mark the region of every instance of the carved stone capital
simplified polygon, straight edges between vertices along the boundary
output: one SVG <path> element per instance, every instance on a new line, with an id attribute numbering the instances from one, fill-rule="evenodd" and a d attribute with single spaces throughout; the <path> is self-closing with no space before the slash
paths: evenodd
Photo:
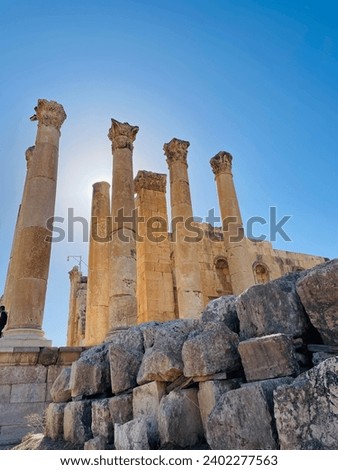
<path id="1" fill-rule="evenodd" d="M 122 123 L 114 119 L 110 119 L 112 124 L 110 130 L 109 128 L 108 137 L 112 143 L 112 150 L 119 149 L 127 148 L 133 151 L 133 143 L 136 137 L 136 135 L 139 130 L 139 126 L 132 126 L 128 123 Z"/>
<path id="2" fill-rule="evenodd" d="M 29 118 L 32 121 L 39 121 L 39 125 L 42 124 L 45 126 L 50 126 L 54 127 L 59 130 L 61 127 L 67 116 L 63 108 L 63 106 L 54 101 L 49 101 L 45 99 L 38 99 L 38 105 L 34 108 L 35 114 Z"/>
<path id="3" fill-rule="evenodd" d="M 211 158 L 210 162 L 212 169 L 212 170 L 215 175 L 216 176 L 222 173 L 230 173 L 231 175 L 232 163 L 232 156 L 229 152 L 221 151 L 220 152 L 216 154 L 213 158 Z"/>
<path id="4" fill-rule="evenodd" d="M 151 190 L 166 193 L 166 175 L 143 170 L 142 171 L 138 171 L 137 175 L 134 181 L 135 188 L 135 192 L 138 193 L 142 189 Z"/>
<path id="5" fill-rule="evenodd" d="M 36 146 L 31 146 L 26 150 L 25 154 L 27 165 L 27 171 L 31 167 L 33 155 L 34 155 L 35 147 Z"/>
<path id="6" fill-rule="evenodd" d="M 167 158 L 167 163 L 169 167 L 173 163 L 178 161 L 187 164 L 187 156 L 188 148 L 191 144 L 187 141 L 181 140 L 174 138 L 168 143 L 164 144 L 163 149 L 165 154 Z"/>

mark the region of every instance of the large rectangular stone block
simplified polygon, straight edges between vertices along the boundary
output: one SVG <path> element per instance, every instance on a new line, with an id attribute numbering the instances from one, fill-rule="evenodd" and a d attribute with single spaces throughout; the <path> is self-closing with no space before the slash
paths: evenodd
<path id="1" fill-rule="evenodd" d="M 99 400 L 92 400 L 92 433 L 94 437 L 102 437 L 107 442 L 113 442 L 113 434 L 114 428 L 110 413 L 109 406 L 109 399 L 103 399 Z"/>
<path id="2" fill-rule="evenodd" d="M 11 403 L 7 404 L 0 404 L 0 426 L 9 425 L 13 426 L 18 425 L 20 426 L 26 424 L 26 417 L 34 413 L 38 414 L 42 416 L 46 407 L 45 403 Z"/>
<path id="3" fill-rule="evenodd" d="M 91 402 L 87 400 L 79 401 L 71 402 L 67 404 L 64 410 L 64 439 L 71 442 L 75 444 L 82 444 L 93 437 L 91 430 Z"/>
<path id="4" fill-rule="evenodd" d="M 141 417 L 123 424 L 115 424 L 114 429 L 114 443 L 116 450 L 149 450 L 150 448 L 148 438 L 148 429 L 147 418 Z"/>
<path id="5" fill-rule="evenodd" d="M 275 334 L 258 338 L 254 338 L 241 342 L 238 347 L 247 381 L 253 381 L 288 376 L 294 376 L 299 374 L 299 366 L 296 358 L 292 340 L 287 336 L 283 334 Z"/>
<path id="6" fill-rule="evenodd" d="M 123 424 L 133 419 L 132 394 L 124 394 L 126 395 L 121 395 L 113 397 L 109 399 L 108 404 L 112 421 L 115 425 L 116 423 Z"/>
<path id="7" fill-rule="evenodd" d="M 46 398 L 46 383 L 31 383 L 29 384 L 13 384 L 11 392 L 10 403 L 26 403 L 41 402 L 45 402 Z"/>
<path id="8" fill-rule="evenodd" d="M 45 435 L 51 439 L 56 440 L 63 439 L 64 425 L 64 410 L 66 406 L 66 403 L 50 403 L 46 411 Z"/>
<path id="9" fill-rule="evenodd" d="M 27 425 L 23 425 L 19 426 L 15 425 L 10 425 L 6 426 L 0 426 L 0 446 L 13 446 L 20 443 L 23 437 L 30 432 L 31 432 L 31 428 Z"/>
<path id="10" fill-rule="evenodd" d="M 19 365 L 17 366 L 4 366 L 0 368 L 0 385 L 19 384 L 38 383 L 42 383 L 46 382 L 47 372 L 47 368 L 41 365 L 29 366 L 25 366 Z"/>

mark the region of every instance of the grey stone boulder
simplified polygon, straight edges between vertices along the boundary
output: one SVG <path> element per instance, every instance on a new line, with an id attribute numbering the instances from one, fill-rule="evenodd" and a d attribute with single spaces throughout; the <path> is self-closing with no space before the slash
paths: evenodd
<path id="1" fill-rule="evenodd" d="M 320 334 L 324 344 L 333 345 L 338 345 L 338 259 L 335 259 L 316 266 L 305 272 L 303 276 L 297 281 L 296 286 L 297 292 L 308 316 L 312 324 Z"/>
<path id="2" fill-rule="evenodd" d="M 215 322 L 223 322 L 228 328 L 236 333 L 239 333 L 239 321 L 236 308 L 236 296 L 232 295 L 228 295 L 226 296 L 222 296 L 209 302 L 205 308 L 202 314 L 202 322 L 208 322 L 210 321 Z"/>
<path id="3" fill-rule="evenodd" d="M 296 376 L 300 372 L 292 340 L 287 336 L 283 334 L 275 334 L 258 338 L 254 338 L 241 342 L 238 347 L 239 352 L 244 370 L 245 376 L 247 381 L 253 381 L 288 376 Z"/>
<path id="4" fill-rule="evenodd" d="M 64 409 L 64 440 L 71 442 L 74 444 L 83 444 L 92 438 L 91 423 L 91 400 L 84 400 L 82 401 L 75 401 L 67 403 Z"/>
<path id="5" fill-rule="evenodd" d="M 50 438 L 53 440 L 63 440 L 63 430 L 64 414 L 64 410 L 66 406 L 66 403 L 51 403 L 47 406 L 45 417 L 46 417 L 45 422 L 45 430 L 44 432 L 45 436 Z"/>
<path id="6" fill-rule="evenodd" d="M 277 389 L 274 393 L 274 403 L 276 423 L 281 450 L 337 450 L 338 434 L 338 357 L 333 357 L 322 362 L 317 366 L 297 377 L 292 384 Z"/>
<path id="7" fill-rule="evenodd" d="M 112 422 L 114 424 L 123 424 L 133 419 L 133 411 L 132 398 L 132 394 L 124 394 L 112 397 L 113 398 L 108 399 L 108 405 Z"/>
<path id="8" fill-rule="evenodd" d="M 202 329 L 190 334 L 187 340 L 184 342 L 182 350 L 182 357 L 184 365 L 183 373 L 187 377 L 212 375 L 218 372 L 225 372 L 237 369 L 241 366 L 239 354 L 237 348 L 239 342 L 238 335 L 232 331 L 223 322 L 208 322 L 203 324 Z"/>
<path id="9" fill-rule="evenodd" d="M 114 394 L 117 394 L 129 390 L 137 385 L 136 379 L 140 367 L 144 352 L 143 337 L 141 329 L 137 327 L 132 327 L 126 330 L 119 330 L 115 332 L 110 336 L 109 347 L 109 356 L 111 383 L 111 389 Z"/>
<path id="10" fill-rule="evenodd" d="M 106 399 L 94 400 L 92 402 L 92 422 L 91 426 L 93 437 L 102 437 L 106 443 L 113 442 L 113 432 L 114 428 L 110 413 L 109 406 L 109 400 L 107 397 Z"/>
<path id="11" fill-rule="evenodd" d="M 111 392 L 109 367 L 108 356 L 108 346 L 103 344 L 92 348 L 82 353 L 79 359 L 72 364 L 70 378 L 71 395 L 73 399 L 80 399 L 84 397 L 89 397 L 100 394 L 110 394 Z"/>
<path id="12" fill-rule="evenodd" d="M 190 388 L 171 392 L 169 395 L 163 397 L 160 403 L 158 418 L 159 431 L 162 447 L 177 448 L 187 448 L 195 445 L 204 439 L 204 435 L 202 422 L 199 408 L 197 394 L 198 390 Z"/>
<path id="13" fill-rule="evenodd" d="M 273 390 L 279 386 L 286 383 L 290 383 L 291 379 L 287 378 L 274 379 L 246 384 L 238 389 L 232 390 L 221 396 L 206 422 L 206 431 L 207 441 L 212 450 L 267 450 L 278 449 L 277 435 L 274 422 L 273 411 Z"/>
<path id="14" fill-rule="evenodd" d="M 115 449 L 118 450 L 149 450 L 150 448 L 149 440 L 148 435 L 148 423 L 146 417 L 140 417 L 123 424 L 115 424 L 114 429 L 114 433 L 115 437 L 114 441 Z"/>
<path id="15" fill-rule="evenodd" d="M 140 385 L 154 381 L 163 381 L 172 382 L 178 378 L 183 372 L 182 347 L 189 334 L 199 325 L 199 320 L 174 320 L 160 324 L 153 324 L 143 331 L 145 348 L 145 352 L 137 378 L 137 383 Z"/>
<path id="16" fill-rule="evenodd" d="M 50 390 L 50 394 L 53 402 L 58 403 L 67 402 L 71 400 L 70 378 L 71 374 L 71 369 L 72 368 L 68 367 L 63 369 L 54 382 Z"/>
<path id="17" fill-rule="evenodd" d="M 276 280 L 263 284 L 256 285 L 249 288 L 236 298 L 236 307 L 240 324 L 240 339 L 244 340 L 255 337 L 259 337 L 277 333 L 282 333 L 294 337 L 300 337 L 306 334 L 310 327 L 310 323 L 308 319 L 296 290 L 296 281 L 303 274 L 299 273 L 291 273 Z"/>

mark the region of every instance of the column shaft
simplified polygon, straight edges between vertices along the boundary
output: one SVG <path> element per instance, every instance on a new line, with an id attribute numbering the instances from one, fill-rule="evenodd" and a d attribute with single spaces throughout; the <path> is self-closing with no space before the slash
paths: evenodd
<path id="1" fill-rule="evenodd" d="M 103 342 L 108 332 L 109 290 L 109 250 L 110 246 L 109 241 L 110 206 L 109 183 L 105 182 L 98 182 L 93 185 L 93 189 L 91 219 L 91 234 L 89 244 L 88 276 L 85 345 L 89 346 Z"/>
<path id="2" fill-rule="evenodd" d="M 179 314 L 179 318 L 193 318 L 199 316 L 203 309 L 203 301 L 199 262 L 196 256 L 195 243 L 187 240 L 193 237 L 187 226 L 192 223 L 193 217 L 187 167 L 187 150 L 190 144 L 188 142 L 180 140 L 174 138 L 168 143 L 164 145 L 164 151 L 166 156 L 170 174 L 170 189 L 171 213 L 173 229 L 174 245 L 175 273 L 177 288 L 177 294 Z"/>

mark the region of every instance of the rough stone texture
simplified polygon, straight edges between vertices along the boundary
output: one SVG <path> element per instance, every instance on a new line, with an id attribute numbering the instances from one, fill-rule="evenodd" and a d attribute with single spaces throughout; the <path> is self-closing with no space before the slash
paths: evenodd
<path id="1" fill-rule="evenodd" d="M 183 372 L 182 347 L 189 334 L 199 323 L 195 320 L 175 320 L 162 324 L 150 324 L 148 328 L 143 331 L 144 336 L 145 352 L 137 378 L 137 383 L 141 385 L 148 382 L 155 381 L 167 381 L 171 382 L 178 378 Z"/>
<path id="2" fill-rule="evenodd" d="M 230 380 L 221 380 L 217 381 L 208 381 L 199 383 L 198 400 L 202 422 L 206 438 L 208 441 L 207 432 L 208 431 L 207 424 L 207 420 L 218 401 L 225 393 L 238 387 L 237 382 Z"/>
<path id="3" fill-rule="evenodd" d="M 158 423 L 158 415 L 160 402 L 166 391 L 166 384 L 163 382 L 151 382 L 140 386 L 133 389 L 133 417 L 136 418 L 143 417 L 147 418 L 149 427 L 148 432 L 150 444 L 153 448 L 159 440 Z"/>
<path id="4" fill-rule="evenodd" d="M 84 443 L 84 450 L 108 450 L 110 446 L 108 446 L 106 440 L 101 436 L 97 436 Z"/>
<path id="5" fill-rule="evenodd" d="M 272 398 L 273 390 L 282 384 L 290 382 L 290 379 L 274 379 L 271 380 L 247 384 L 241 388 L 227 392 L 221 397 L 207 420 L 206 426 L 208 443 L 212 449 L 260 450 L 277 449 L 277 436 L 274 426 L 272 406 Z"/>
<path id="6" fill-rule="evenodd" d="M 46 402 L 46 383 L 34 383 L 32 384 L 14 384 L 12 385 L 10 401 L 12 403 L 23 403 L 42 402 Z"/>
<path id="7" fill-rule="evenodd" d="M 120 393 L 132 388 L 137 385 L 136 379 L 141 363 L 144 351 L 143 346 L 143 337 L 141 329 L 136 327 L 134 327 L 127 330 L 117 331 L 109 338 L 109 357 L 111 381 L 111 388 L 113 393 L 116 394 Z"/>
<path id="8" fill-rule="evenodd" d="M 298 280 L 296 286 L 297 292 L 306 311 L 309 317 L 311 322 L 319 332 L 323 340 L 324 344 L 333 345 L 338 345 L 338 258 L 314 267 Z"/>
<path id="9" fill-rule="evenodd" d="M 182 357 L 184 365 L 183 373 L 187 377 L 210 375 L 218 372 L 234 370 L 240 367 L 240 359 L 237 348 L 239 342 L 238 335 L 232 331 L 221 322 L 208 322 L 203 325 L 203 330 L 191 333 L 185 342 L 182 349 Z"/>
<path id="10" fill-rule="evenodd" d="M 14 384 L 33 383 L 42 383 L 46 382 L 47 370 L 45 366 L 39 365 L 29 367 L 25 366 L 1 366 L 0 385 Z"/>
<path id="11" fill-rule="evenodd" d="M 104 393 L 109 393 L 110 389 L 110 382 L 108 356 L 108 346 L 105 344 L 92 348 L 82 354 L 80 359 L 72 364 L 70 379 L 71 394 L 73 398 L 87 397 Z"/>
<path id="12" fill-rule="evenodd" d="M 123 424 L 133 419 L 133 411 L 132 398 L 132 394 L 126 394 L 113 397 L 108 400 L 108 404 L 110 412 L 111 419 L 114 425 L 116 423 L 119 424 Z"/>
<path id="13" fill-rule="evenodd" d="M 71 372 L 71 368 L 69 367 L 63 369 L 54 382 L 50 390 L 50 394 L 53 402 L 58 403 L 67 402 L 71 400 L 70 378 Z"/>
<path id="14" fill-rule="evenodd" d="M 278 389 L 274 393 L 274 401 L 276 422 L 281 449 L 305 449 L 309 450 L 326 449 L 336 450 L 338 439 L 338 357 L 332 357 L 298 377 L 292 384 Z"/>
<path id="15" fill-rule="evenodd" d="M 114 443 L 116 450 L 149 450 L 150 448 L 148 438 L 148 425 L 146 417 L 141 417 L 123 424 L 115 424 L 114 429 Z"/>
<path id="16" fill-rule="evenodd" d="M 236 307 L 240 323 L 240 338 L 244 340 L 253 337 L 258 337 L 278 333 L 283 333 L 295 337 L 299 337 L 305 334 L 310 326 L 303 307 L 297 294 L 295 284 L 300 275 L 299 273 L 292 273 L 274 281 L 263 284 L 253 286 L 248 289 L 239 296 L 236 301 Z"/>
<path id="17" fill-rule="evenodd" d="M 197 397 L 197 389 L 183 389 L 185 390 L 174 391 L 162 398 L 159 411 L 159 429 L 162 446 L 171 446 L 180 448 L 184 448 L 194 446 L 204 438 L 202 422 Z"/>
<path id="18" fill-rule="evenodd" d="M 299 374 L 299 366 L 296 358 L 292 340 L 287 336 L 283 334 L 275 334 L 259 338 L 255 338 L 244 341 L 239 344 L 238 348 L 247 381 L 253 381 L 288 376 L 294 376 Z"/>
<path id="19" fill-rule="evenodd" d="M 313 366 L 317 366 L 318 365 L 325 360 L 335 356 L 334 354 L 331 354 L 323 352 L 314 352 L 312 356 L 312 360 Z"/>
<path id="20" fill-rule="evenodd" d="M 92 423 L 91 427 L 93 436 L 96 437 L 100 436 L 107 442 L 113 442 L 113 423 L 111 419 L 109 408 L 109 399 L 103 399 L 101 400 L 92 400 Z"/>
<path id="21" fill-rule="evenodd" d="M 206 322 L 213 321 L 211 322 L 219 321 L 224 322 L 227 327 L 234 332 L 239 333 L 239 322 L 236 307 L 236 297 L 233 295 L 228 295 L 220 297 L 209 302 L 205 308 L 202 315 L 202 321 Z"/>
<path id="22" fill-rule="evenodd" d="M 50 403 L 46 411 L 45 431 L 44 435 L 54 440 L 63 439 L 64 430 L 63 432 L 64 415 L 64 411 L 67 403 Z"/>
<path id="23" fill-rule="evenodd" d="M 65 407 L 64 412 L 64 439 L 71 442 L 75 444 L 82 444 L 92 438 L 91 425 L 91 402 L 87 400 L 82 401 L 77 401 L 68 403 Z"/>

